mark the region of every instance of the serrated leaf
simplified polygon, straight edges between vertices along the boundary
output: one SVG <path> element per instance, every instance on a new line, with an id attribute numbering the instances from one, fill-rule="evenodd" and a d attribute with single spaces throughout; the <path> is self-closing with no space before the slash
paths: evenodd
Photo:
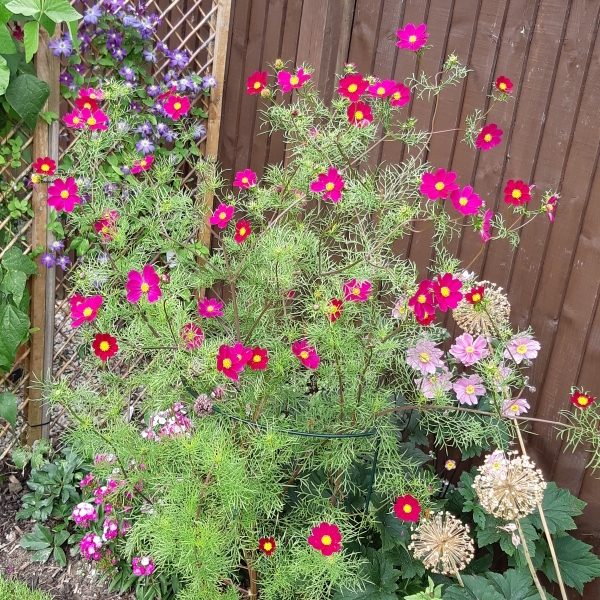
<path id="1" fill-rule="evenodd" d="M 567 534 L 553 540 L 559 566 L 564 583 L 570 587 L 574 588 L 582 595 L 584 584 L 600 576 L 600 559 L 591 551 L 593 547 L 578 540 Z M 552 583 L 557 581 L 556 572 L 550 557 L 546 557 L 541 569 Z"/>
<path id="2" fill-rule="evenodd" d="M 381 536 L 382 546 L 382 550 L 386 551 L 400 545 L 406 546 L 410 538 L 410 525 L 406 522 L 402 521 L 392 514 L 384 514 L 382 520 L 377 522 L 377 527 Z"/>
<path id="3" fill-rule="evenodd" d="M 43 108 L 50 93 L 50 89 L 47 83 L 28 73 L 23 73 L 15 79 L 11 81 L 5 93 L 5 97 L 9 104 L 15 111 L 32 130 L 35 127 L 39 114 Z"/>
<path id="4" fill-rule="evenodd" d="M 510 600 L 540 600 L 540 595 L 533 583 L 531 576 L 528 571 L 510 569 L 503 574 L 490 572 L 485 575 L 492 583 L 498 591 L 502 593 L 505 599 Z"/>
<path id="5" fill-rule="evenodd" d="M 9 423 L 14 430 L 18 409 L 18 401 L 16 396 L 9 392 L 0 393 L 0 417 Z"/>
<path id="6" fill-rule="evenodd" d="M 28 331 L 30 322 L 27 314 L 22 312 L 11 304 L 0 305 L 0 331 L 2 331 L 0 338 L 0 369 L 8 370 L 11 366 L 15 358 L 18 347 L 24 339 Z"/>
<path id="7" fill-rule="evenodd" d="M 26 62 L 30 62 L 38 49 L 39 39 L 39 23 L 36 21 L 30 21 L 25 24 L 23 29 L 24 33 L 24 42 Z"/>
<path id="8" fill-rule="evenodd" d="M 483 577 L 467 575 L 462 576 L 464 587 L 457 585 L 453 585 L 449 587 L 444 591 L 443 596 L 444 600 L 505 600 L 504 596 L 496 589 L 492 583 Z"/>
<path id="9" fill-rule="evenodd" d="M 403 580 L 410 580 L 416 577 L 421 578 L 425 572 L 425 567 L 421 561 L 414 558 L 410 552 L 402 546 L 398 546 L 390 551 L 388 555 L 395 567 L 399 567 L 400 569 Z"/>
<path id="10" fill-rule="evenodd" d="M 0 54 L 13 54 L 17 52 L 12 36 L 9 31 L 5 24 L 0 24 Z"/>
<path id="11" fill-rule="evenodd" d="M 575 529 L 576 525 L 572 517 L 581 515 L 586 503 L 573 496 L 568 489 L 558 488 L 554 482 L 549 482 L 545 490 L 542 505 L 548 528 L 551 534 L 561 533 L 568 530 Z M 540 530 L 544 529 L 537 509 L 530 518 L 534 526 Z"/>

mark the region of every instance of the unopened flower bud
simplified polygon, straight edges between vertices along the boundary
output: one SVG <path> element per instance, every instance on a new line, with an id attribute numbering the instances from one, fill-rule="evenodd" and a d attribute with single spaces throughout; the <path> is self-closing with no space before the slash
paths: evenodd
<path id="1" fill-rule="evenodd" d="M 266 87 L 261 90 L 260 94 L 262 98 L 270 98 L 272 95 L 272 91 L 268 88 Z"/>
<path id="2" fill-rule="evenodd" d="M 281 59 L 277 59 L 274 64 L 274 68 L 278 71 L 282 70 L 284 67 L 284 63 Z"/>

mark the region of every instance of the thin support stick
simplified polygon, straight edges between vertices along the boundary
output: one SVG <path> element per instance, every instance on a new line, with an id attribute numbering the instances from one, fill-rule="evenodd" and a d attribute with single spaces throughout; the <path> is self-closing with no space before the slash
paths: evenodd
<path id="1" fill-rule="evenodd" d="M 547 600 L 545 592 L 537 576 L 536 571 L 532 563 L 531 557 L 527 545 L 527 541 L 524 535 L 519 519 L 516 519 L 516 522 L 521 540 L 521 545 L 531 574 L 536 587 L 539 593 L 541 600 Z"/>

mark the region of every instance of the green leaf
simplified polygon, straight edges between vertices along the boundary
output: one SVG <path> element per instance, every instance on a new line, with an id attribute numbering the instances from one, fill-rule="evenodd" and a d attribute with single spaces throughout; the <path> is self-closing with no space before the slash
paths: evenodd
<path id="1" fill-rule="evenodd" d="M 54 539 L 54 545 L 58 547 L 60 546 L 69 538 L 70 534 L 68 530 L 67 529 L 63 529 L 63 530 L 56 533 Z"/>
<path id="2" fill-rule="evenodd" d="M 368 562 L 365 573 L 367 581 L 363 590 L 353 590 L 343 589 L 336 593 L 333 600 L 397 600 L 396 591 L 398 587 L 396 583 L 400 575 L 399 571 L 393 568 L 393 565 L 387 556 L 370 548 L 366 550 Z"/>
<path id="3" fill-rule="evenodd" d="M 6 4 L 6 8 L 15 14 L 27 16 L 33 16 L 40 12 L 41 12 L 41 3 L 37 0 L 12 0 Z"/>
<path id="4" fill-rule="evenodd" d="M 576 525 L 571 517 L 581 515 L 586 503 L 573 496 L 568 489 L 558 488 L 554 482 L 550 482 L 547 486 L 542 503 L 542 507 L 544 512 L 549 530 L 551 534 L 561 533 L 568 530 L 575 529 Z M 534 514 L 530 518 L 534 526 L 540 530 L 544 529 L 537 508 Z"/>
<path id="5" fill-rule="evenodd" d="M 24 24 L 24 44 L 26 55 L 26 62 L 30 62 L 34 55 L 38 51 L 39 35 L 39 23 L 36 21 L 30 21 Z"/>
<path id="6" fill-rule="evenodd" d="M 0 417 L 9 422 L 12 428 L 14 428 L 18 410 L 18 401 L 16 396 L 9 392 L 4 392 L 0 394 Z"/>
<path id="7" fill-rule="evenodd" d="M 490 581 L 482 577 L 463 575 L 464 588 L 457 585 L 453 585 L 449 587 L 444 591 L 443 596 L 444 600 L 505 600 L 504 596 L 498 591 Z"/>
<path id="8" fill-rule="evenodd" d="M 50 545 L 45 540 L 41 540 L 36 537 L 35 534 L 25 534 L 21 540 L 20 545 L 27 550 L 31 551 L 36 550 L 47 549 Z"/>
<path id="9" fill-rule="evenodd" d="M 32 130 L 35 126 L 39 115 L 50 93 L 50 89 L 47 83 L 30 74 L 25 73 L 20 75 L 15 79 L 11 81 L 5 93 L 5 97 L 9 104 Z"/>
<path id="10" fill-rule="evenodd" d="M 2 24 L 0 27 L 0 54 L 14 54 L 17 50 L 12 37 L 6 25 Z"/>
<path id="11" fill-rule="evenodd" d="M 9 84 L 10 80 L 10 70 L 4 57 L 0 56 L 0 95 L 4 94 Z"/>
<path id="12" fill-rule="evenodd" d="M 59 23 L 63 21 L 68 22 L 73 22 L 81 19 L 81 14 L 74 9 L 67 0 L 45 0 L 43 7 L 43 13 L 52 19 L 54 22 Z"/>
<path id="13" fill-rule="evenodd" d="M 52 548 L 45 548 L 47 549 L 42 549 L 35 552 L 29 559 L 33 562 L 46 562 L 49 558 L 52 553 Z"/>
<path id="14" fill-rule="evenodd" d="M 2 261 L 2 266 L 9 270 L 21 271 L 22 272 L 31 275 L 37 273 L 37 267 L 34 261 L 33 261 L 18 248 L 12 247 L 4 254 Z"/>
<path id="15" fill-rule="evenodd" d="M 53 37 L 56 27 L 56 23 L 45 14 L 41 14 L 39 18 L 39 22 L 42 27 L 47 31 L 50 37 Z"/>
<path id="16" fill-rule="evenodd" d="M 67 24 L 71 37 L 73 45 L 74 50 L 79 50 L 80 41 L 77 34 L 78 32 L 78 25 L 77 21 L 68 21 Z"/>
<path id="17" fill-rule="evenodd" d="M 18 271 L 8 271 L 5 276 L 0 285 L 0 291 L 4 292 L 4 293 L 13 295 L 14 304 L 19 305 L 23 296 L 27 280 L 27 276 L 25 273 Z"/>
<path id="18" fill-rule="evenodd" d="M 53 554 L 54 559 L 57 564 L 62 567 L 66 567 L 67 562 L 65 552 L 60 547 L 56 546 L 54 549 Z"/>
<path id="19" fill-rule="evenodd" d="M 540 600 L 540 594 L 534 586 L 531 576 L 528 571 L 511 569 L 502 574 L 491 572 L 487 573 L 487 578 L 491 581 L 498 591 L 502 593 L 507 600 Z"/>
<path id="20" fill-rule="evenodd" d="M 584 584 L 600 576 L 600 559 L 591 551 L 593 547 L 568 535 L 553 539 L 559 567 L 565 584 L 576 589 L 582 595 Z M 541 569 L 552 583 L 557 581 L 556 572 L 550 557 L 546 557 Z"/>
<path id="21" fill-rule="evenodd" d="M 18 347 L 25 338 L 29 328 L 29 318 L 27 314 L 22 312 L 11 304 L 0 305 L 0 330 L 2 334 L 0 337 L 0 368 L 9 369 L 14 361 Z"/>

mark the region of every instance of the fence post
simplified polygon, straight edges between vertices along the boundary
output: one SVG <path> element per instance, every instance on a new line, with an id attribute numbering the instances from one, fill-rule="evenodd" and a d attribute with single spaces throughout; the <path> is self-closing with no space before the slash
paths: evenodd
<path id="1" fill-rule="evenodd" d="M 34 330 L 30 342 L 30 384 L 27 417 L 29 427 L 27 433 L 27 442 L 30 446 L 35 440 L 48 437 L 47 413 L 39 383 L 51 376 L 53 336 L 55 272 L 53 267 L 49 269 L 42 265 L 39 255 L 36 260 L 39 275 L 34 275 L 31 280 L 31 301 L 30 310 L 31 326 Z M 59 62 L 48 47 L 49 35 L 42 29 L 40 33 L 40 43 L 35 57 L 36 75 L 50 86 L 50 95 L 43 110 L 59 113 L 60 92 L 59 85 Z M 46 226 L 48 217 L 47 202 L 47 184 L 38 184 L 34 189 L 32 196 L 32 208 L 34 214 L 31 238 L 31 246 L 34 250 L 40 246 L 47 248 L 49 241 Z M 32 159 L 49 156 L 58 163 L 58 123 L 54 122 L 50 127 L 43 119 L 39 119 L 33 133 L 33 146 Z"/>

